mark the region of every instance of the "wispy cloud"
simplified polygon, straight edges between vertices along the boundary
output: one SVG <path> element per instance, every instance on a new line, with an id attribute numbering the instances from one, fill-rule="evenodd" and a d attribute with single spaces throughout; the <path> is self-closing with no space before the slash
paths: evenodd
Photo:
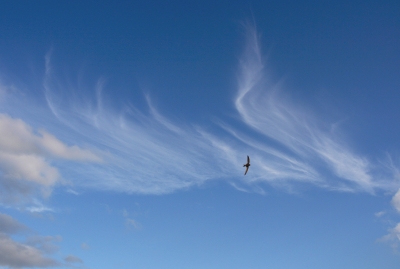
<path id="1" fill-rule="evenodd" d="M 55 211 L 51 208 L 42 204 L 39 200 L 35 199 L 33 199 L 31 205 L 26 207 L 25 210 L 31 213 L 38 213 L 49 212 L 53 212 Z"/>
<path id="2" fill-rule="evenodd" d="M 19 181 L 9 179 L 17 175 L 30 183 L 51 188 L 63 177 L 69 182 L 70 193 L 79 193 L 80 188 L 117 191 L 131 193 L 162 194 L 197 186 L 211 180 L 226 180 L 237 189 L 264 193 L 263 187 L 265 183 L 291 191 L 301 184 L 307 184 L 331 190 L 354 192 L 360 191 L 372 193 L 379 189 L 392 190 L 400 185 L 398 181 L 394 180 L 395 166 L 388 167 L 356 152 L 329 121 L 310 109 L 285 97 L 287 93 L 281 84 L 272 81 L 267 70 L 256 28 L 250 24 L 246 24 L 246 46 L 239 62 L 237 91 L 233 104 L 238 116 L 236 121 L 221 119 L 212 127 L 206 129 L 193 123 L 177 123 L 164 116 L 153 103 L 149 95 L 144 95 L 147 109 L 140 109 L 128 102 L 114 106 L 111 101 L 111 93 L 117 92 L 107 86 L 107 81 L 101 78 L 89 89 L 82 83 L 73 83 L 67 78 L 59 76 L 53 65 L 51 51 L 45 57 L 45 72 L 43 80 L 44 96 L 49 112 L 57 122 L 52 129 L 52 133 L 39 129 L 34 131 L 26 122 L 6 115 L 0 115 L 0 129 L 7 139 L 0 146 L 0 167 L 4 174 L 2 184 L 9 189 L 13 187 L 20 193 L 29 192 L 32 187 L 14 183 Z M 246 155 L 252 155 L 252 164 L 249 174 L 244 178 L 242 166 Z M 20 164 L 27 162 L 33 164 L 27 167 Z M 65 165 L 72 160 L 73 164 Z"/>
<path id="3" fill-rule="evenodd" d="M 139 222 L 131 217 L 130 216 L 129 212 L 125 209 L 123 209 L 122 214 L 125 220 L 125 225 L 126 223 L 127 227 L 132 227 L 136 229 L 140 229 L 142 226 Z"/>
<path id="4" fill-rule="evenodd" d="M 80 193 L 72 189 L 67 189 L 66 192 L 77 196 L 81 194 Z"/>
<path id="5" fill-rule="evenodd" d="M 308 109 L 303 108 L 299 105 L 292 102 L 282 94 L 283 90 L 279 84 L 271 81 L 265 68 L 265 61 L 261 52 L 258 33 L 253 25 L 246 25 L 247 43 L 244 54 L 240 62 L 240 70 L 238 78 L 238 90 L 234 105 L 244 123 L 263 136 L 268 143 L 261 143 L 262 147 L 256 144 L 253 139 L 241 136 L 241 140 L 251 147 L 262 148 L 263 154 L 267 159 L 278 158 L 278 162 L 263 161 L 263 166 L 279 173 L 284 173 L 289 165 L 296 168 L 297 175 L 290 174 L 287 178 L 294 181 L 300 178 L 326 188 L 345 191 L 365 191 L 371 193 L 377 188 L 384 187 L 377 176 L 376 167 L 368 158 L 358 154 L 326 123 L 326 119 L 319 118 Z M 271 175 L 266 174 L 262 179 L 271 180 Z"/>
<path id="6" fill-rule="evenodd" d="M 54 74 L 51 67 L 46 67 L 45 92 L 47 103 L 53 114 L 57 119 L 79 135 L 88 143 L 106 153 L 103 157 L 104 161 L 103 165 L 86 165 L 78 170 L 80 178 L 84 177 L 85 181 L 74 181 L 74 185 L 106 190 L 141 193 L 161 194 L 201 184 L 208 180 L 232 176 L 234 175 L 228 167 L 234 166 L 224 158 L 223 153 L 212 145 L 194 125 L 177 125 L 160 114 L 152 103 L 150 97 L 146 96 L 148 112 L 146 113 L 127 103 L 120 110 L 112 109 L 107 100 L 103 79 L 95 86 L 96 98 L 94 102 L 85 100 L 85 95 L 70 101 L 57 102 L 58 92 L 66 89 L 59 89 L 63 83 Z"/>
<path id="7" fill-rule="evenodd" d="M 387 213 L 384 211 L 378 211 L 380 212 L 376 212 L 375 215 L 375 216 L 379 218 L 385 215 Z"/>

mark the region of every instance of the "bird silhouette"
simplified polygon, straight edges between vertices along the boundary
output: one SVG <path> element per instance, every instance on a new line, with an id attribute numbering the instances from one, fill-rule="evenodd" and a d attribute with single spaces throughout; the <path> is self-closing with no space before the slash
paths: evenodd
<path id="1" fill-rule="evenodd" d="M 250 159 L 248 155 L 247 156 L 247 163 L 242 166 L 247 168 L 246 169 L 244 175 L 246 175 L 249 169 L 250 165 Z"/>

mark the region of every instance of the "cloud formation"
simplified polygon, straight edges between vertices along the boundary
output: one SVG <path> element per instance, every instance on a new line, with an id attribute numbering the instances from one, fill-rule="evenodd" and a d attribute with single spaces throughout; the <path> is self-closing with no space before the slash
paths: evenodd
<path id="1" fill-rule="evenodd" d="M 61 237 L 44 236 L 29 236 L 26 240 L 26 242 L 17 242 L 9 235 L 29 230 L 28 228 L 8 215 L 0 213 L 0 265 L 12 268 L 28 268 L 32 267 L 39 268 L 45 268 L 58 266 L 61 264 L 47 255 L 59 249 L 52 243 L 61 240 Z"/>
<path id="2" fill-rule="evenodd" d="M 64 98 L 69 101 L 59 102 L 59 92 L 64 92 L 62 80 L 55 75 L 50 65 L 50 56 L 48 56 L 46 77 L 44 85 L 47 104 L 55 117 L 63 124 L 65 129 L 76 133 L 87 143 L 100 150 L 107 153 L 104 157 L 104 162 L 101 166 L 89 164 L 81 167 L 77 167 L 74 175 L 85 180 L 73 181 L 73 185 L 104 190 L 111 190 L 132 193 L 161 194 L 202 184 L 208 180 L 227 177 L 234 175 L 231 162 L 227 162 L 222 152 L 204 137 L 205 133 L 200 129 L 190 124 L 186 125 L 178 125 L 161 115 L 152 103 L 150 97 L 146 96 L 148 110 L 146 114 L 132 105 L 126 104 L 118 111 L 112 109 L 106 101 L 108 99 L 104 92 L 104 82 L 100 79 L 95 88 L 96 98 L 95 102 L 87 101 L 86 97 L 74 92 L 75 99 Z"/>
<path id="3" fill-rule="evenodd" d="M 392 204 L 397 211 L 398 212 L 400 213 L 400 188 L 393 197 L 392 200 Z"/>
<path id="4" fill-rule="evenodd" d="M 306 168 L 299 170 L 308 181 L 316 183 L 321 186 L 341 190 L 360 190 L 370 192 L 376 187 L 371 174 L 371 165 L 367 158 L 357 155 L 326 125 L 314 115 L 283 97 L 279 84 L 275 84 L 268 79 L 263 58 L 260 47 L 258 34 L 254 26 L 247 25 L 247 43 L 244 54 L 240 63 L 240 74 L 238 80 L 238 91 L 235 101 L 235 106 L 243 122 L 256 131 L 265 136 L 279 151 L 280 158 L 295 160 L 297 165 Z M 266 148 L 265 153 L 272 153 L 270 149 Z M 321 170 L 327 170 L 331 173 L 322 173 Z"/>
<path id="5" fill-rule="evenodd" d="M 51 164 L 51 160 L 64 159 L 64 160 L 84 162 L 99 162 L 100 158 L 88 150 L 82 149 L 76 146 L 68 146 L 63 143 L 54 136 L 42 130 L 36 132 L 26 123 L 20 119 L 16 119 L 11 117 L 6 114 L 0 114 L 0 135 L 2 139 L 0 141 L 0 189 L 1 197 L 0 202 L 7 203 L 12 203 L 19 202 L 29 197 L 31 193 L 40 190 L 41 194 L 45 196 L 49 195 L 53 186 L 60 181 L 61 177 L 57 168 Z"/>
<path id="6" fill-rule="evenodd" d="M 392 225 L 392 228 L 388 229 L 388 234 L 387 234 L 378 240 L 379 241 L 387 243 L 396 251 L 397 251 L 400 243 L 400 222 L 399 222 L 393 227 Z M 397 213 L 400 213 L 400 189 L 398 189 L 398 190 L 392 198 L 391 202 Z"/>
<path id="7" fill-rule="evenodd" d="M 318 117 L 307 108 L 284 97 L 282 86 L 270 80 L 262 53 L 259 37 L 255 27 L 248 23 L 246 27 L 246 44 L 244 52 L 239 62 L 237 93 L 233 104 L 239 116 L 239 121 L 228 124 L 226 120 L 220 119 L 213 130 L 203 128 L 194 124 L 178 124 L 163 116 L 153 104 L 150 97 L 146 95 L 147 111 L 143 111 L 128 103 L 124 104 L 117 109 L 113 109 L 108 99 L 105 79 L 99 79 L 94 87 L 95 98 L 89 98 L 78 93 L 89 91 L 78 87 L 74 90 L 69 87 L 67 92 L 65 85 L 71 85 L 69 80 L 58 77 L 51 63 L 51 53 L 46 55 L 46 71 L 44 81 L 45 96 L 49 108 L 65 129 L 79 134 L 85 142 L 107 154 L 104 158 L 104 165 L 98 166 L 89 164 L 75 169 L 70 175 L 86 179 L 73 182 L 77 186 L 134 193 L 160 194 L 203 184 L 208 181 L 218 179 L 225 179 L 239 190 L 264 192 L 260 184 L 265 183 L 290 190 L 299 184 L 305 183 L 332 190 L 355 192 L 359 191 L 373 193 L 378 189 L 390 190 L 394 185 L 390 177 L 381 176 L 380 166 L 373 163 L 371 159 L 356 153 L 347 142 L 341 138 L 338 131 L 325 119 Z M 241 167 L 247 154 L 252 156 L 251 177 L 239 177 L 242 173 Z"/>
<path id="8" fill-rule="evenodd" d="M 58 262 L 50 258 L 44 256 L 42 252 L 38 249 L 28 245 L 17 242 L 12 239 L 6 235 L 0 233 L 0 265 L 9 267 L 14 268 L 21 268 L 32 267 L 45 268 L 52 267 L 60 265 Z"/>
<path id="9" fill-rule="evenodd" d="M 398 224 L 394 227 L 389 229 L 387 234 L 384 236 L 378 239 L 379 242 L 383 242 L 389 244 L 393 249 L 393 250 L 397 251 L 399 246 L 400 240 L 400 223 L 396 223 Z"/>
<path id="10" fill-rule="evenodd" d="M 12 234 L 27 230 L 27 227 L 21 224 L 13 218 L 11 216 L 4 214 L 0 213 L 0 233 L 11 234 Z"/>
<path id="11" fill-rule="evenodd" d="M 127 226 L 128 227 L 132 227 L 136 229 L 140 229 L 142 227 L 140 223 L 136 220 L 130 217 L 128 211 L 125 209 L 123 209 L 122 214 L 125 220 L 125 222 Z"/>
<path id="12" fill-rule="evenodd" d="M 64 260 L 65 262 L 70 263 L 83 263 L 82 259 L 81 259 L 78 257 L 71 255 L 70 255 L 64 258 Z"/>
<path id="13" fill-rule="evenodd" d="M 239 62 L 237 91 L 232 105 L 238 111 L 236 120 L 219 118 L 212 127 L 207 128 L 191 123 L 175 122 L 164 116 L 156 107 L 149 96 L 145 96 L 147 108 L 141 110 L 130 103 L 118 104 L 117 108 L 111 104 L 106 81 L 100 78 L 94 85 L 92 89 L 87 89 L 81 81 L 75 85 L 68 77 L 60 77 L 53 66 L 51 52 L 46 55 L 43 83 L 44 94 L 48 109 L 57 122 L 54 135 L 39 129 L 35 131 L 26 123 L 3 114 L 0 118 L 0 130 L 7 138 L 0 145 L 0 167 L 3 172 L 2 183 L 4 187 L 22 194 L 28 193 L 33 189 L 32 184 L 41 187 L 43 193 L 60 181 L 61 176 L 68 176 L 71 193 L 79 193 L 80 188 L 148 194 L 162 194 L 197 186 L 213 180 L 225 180 L 239 190 L 265 193 L 264 185 L 272 185 L 291 191 L 301 184 L 307 184 L 331 190 L 372 193 L 380 189 L 392 191 L 398 184 L 392 177 L 395 170 L 386 168 L 372 159 L 357 153 L 348 142 L 342 139 L 337 129 L 325 119 L 299 103 L 291 102 L 281 85 L 271 80 L 262 54 L 259 36 L 254 26 L 247 24 L 246 29 L 246 46 Z M 242 168 L 246 155 L 252 156 L 252 164 L 249 176 L 242 177 Z M 70 144 L 87 145 L 91 151 L 75 146 L 68 146 L 58 139 L 61 135 L 68 138 Z M 64 165 L 67 160 L 76 162 L 72 165 Z M 58 160 L 56 166 L 48 160 Z M 93 97 L 87 96 L 88 91 L 94 93 Z"/>

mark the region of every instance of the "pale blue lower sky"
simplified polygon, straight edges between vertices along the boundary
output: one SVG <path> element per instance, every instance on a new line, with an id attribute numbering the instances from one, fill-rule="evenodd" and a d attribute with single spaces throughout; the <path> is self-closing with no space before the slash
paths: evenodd
<path id="1" fill-rule="evenodd" d="M 215 186 L 161 196 L 145 196 L 99 193 L 84 193 L 78 196 L 60 192 L 55 194 L 52 204 L 57 209 L 52 218 L 44 216 L 40 218 L 25 217 L 31 228 L 42 234 L 63 235 L 61 253 L 73 253 L 83 259 L 88 268 L 108 268 L 112 267 L 127 268 L 277 268 L 352 268 L 360 266 L 364 268 L 396 268 L 399 258 L 383 243 L 377 242 L 388 225 L 374 214 L 388 207 L 388 198 L 359 194 L 333 193 L 313 190 L 299 195 L 283 193 L 272 189 L 265 195 L 240 192 L 224 184 L 215 184 Z M 124 210 L 138 223 L 138 229 L 128 224 L 124 216 Z M 88 249 L 81 249 L 82 242 L 88 245 Z M 24 222 L 24 216 L 19 219 Z"/>

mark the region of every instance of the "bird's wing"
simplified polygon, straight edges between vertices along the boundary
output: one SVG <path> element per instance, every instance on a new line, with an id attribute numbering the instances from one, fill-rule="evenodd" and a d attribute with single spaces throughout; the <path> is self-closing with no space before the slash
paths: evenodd
<path id="1" fill-rule="evenodd" d="M 247 174 L 249 167 L 247 165 L 246 170 L 244 174 L 245 176 Z"/>
<path id="2" fill-rule="evenodd" d="M 247 154 L 247 162 L 249 165 L 250 161 L 250 158 Z"/>

